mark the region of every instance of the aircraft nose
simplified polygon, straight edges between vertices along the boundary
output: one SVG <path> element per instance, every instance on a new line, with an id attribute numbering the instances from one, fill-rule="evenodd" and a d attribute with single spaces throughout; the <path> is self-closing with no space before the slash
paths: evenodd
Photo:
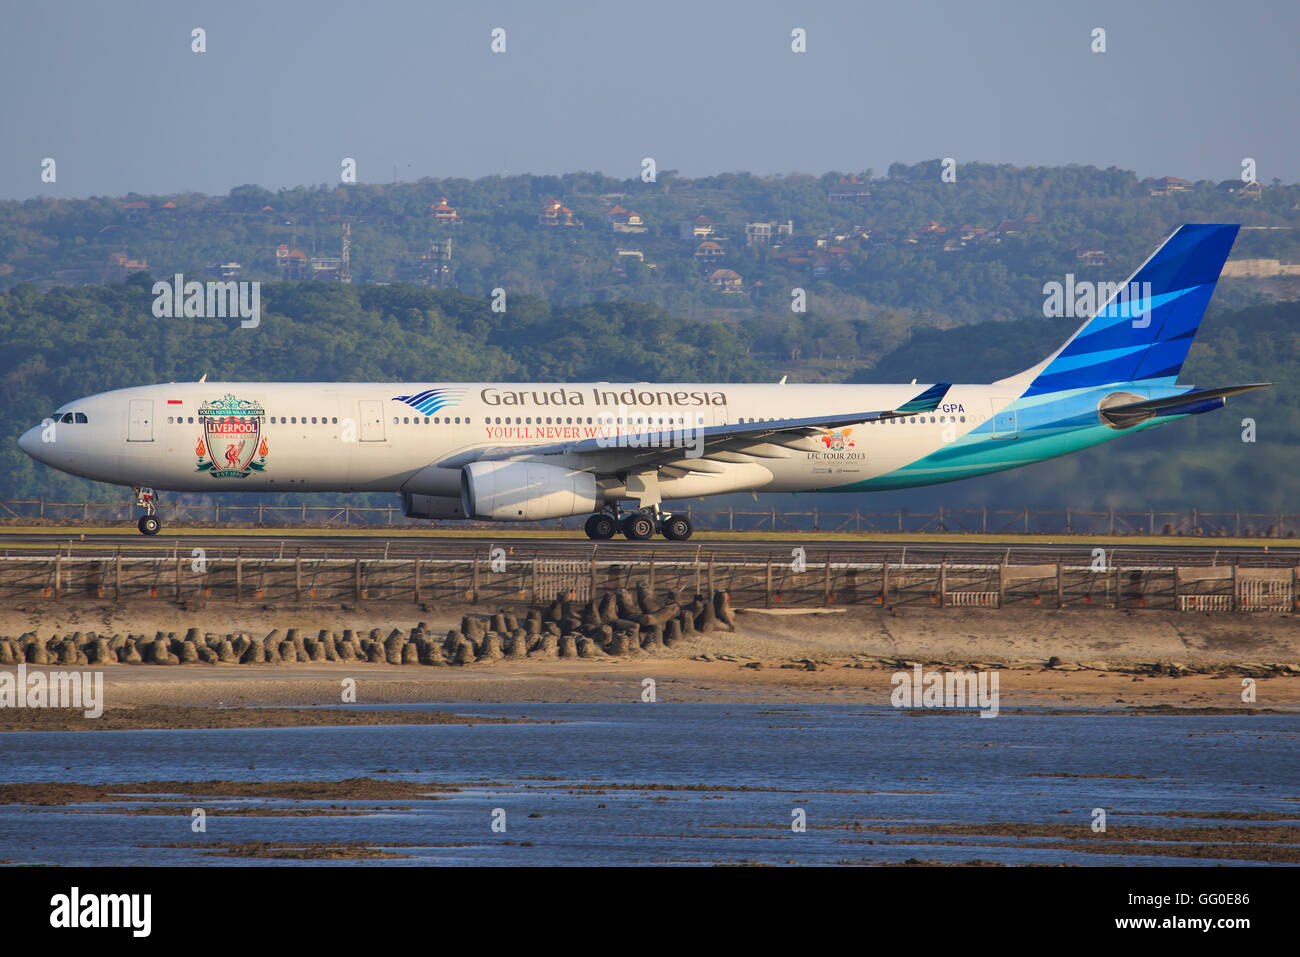
<path id="1" fill-rule="evenodd" d="M 38 461 L 42 461 L 41 450 L 43 444 L 41 435 L 42 429 L 39 425 L 25 432 L 18 440 L 18 446 L 22 451 Z"/>

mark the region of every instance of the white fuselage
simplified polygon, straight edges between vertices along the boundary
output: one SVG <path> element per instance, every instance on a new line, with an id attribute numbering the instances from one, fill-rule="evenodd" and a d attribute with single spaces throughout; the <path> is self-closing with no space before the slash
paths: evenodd
<path id="1" fill-rule="evenodd" d="M 482 448 L 531 448 L 649 428 L 677 429 L 896 408 L 926 387 L 915 385 L 547 384 L 237 383 L 204 382 L 146 386 L 103 393 L 65 404 L 44 424 L 23 435 L 20 445 L 38 460 L 67 472 L 107 483 L 191 492 L 252 491 L 413 491 L 434 496 L 459 497 L 459 465 Z M 792 448 L 773 446 L 709 465 L 711 470 L 664 486 L 665 498 L 738 490 L 799 491 L 844 487 L 890 473 L 964 436 L 1013 400 L 1014 394 L 994 385 L 953 386 L 935 412 L 832 430 Z M 624 490 L 612 483 L 601 494 L 617 498 Z M 424 412 L 402 399 L 423 396 Z"/>

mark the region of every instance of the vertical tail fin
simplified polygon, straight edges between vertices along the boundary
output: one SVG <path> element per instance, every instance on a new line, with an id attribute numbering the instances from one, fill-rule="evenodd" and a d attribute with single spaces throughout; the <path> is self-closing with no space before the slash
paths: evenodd
<path id="1" fill-rule="evenodd" d="M 1177 377 L 1236 236 L 1239 225 L 1197 224 L 1181 226 L 1106 302 L 1058 351 L 1022 376 L 1033 376 L 1025 395 L 1135 381 L 1172 385 Z"/>

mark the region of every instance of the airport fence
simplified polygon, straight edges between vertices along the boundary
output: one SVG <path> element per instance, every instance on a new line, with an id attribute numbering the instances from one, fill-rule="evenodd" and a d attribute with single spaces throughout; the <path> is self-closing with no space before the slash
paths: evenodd
<path id="1" fill-rule="evenodd" d="M 1300 513 L 1241 511 L 1087 509 L 1083 508 L 936 508 L 933 512 L 902 509 L 888 511 L 804 509 L 698 509 L 684 503 L 675 508 L 668 502 L 668 509 L 686 512 L 699 530 L 754 532 L 964 533 L 1002 535 L 1018 534 L 1294 538 L 1300 531 Z M 346 528 L 353 527 L 498 527 L 480 523 L 440 520 L 434 523 L 406 518 L 398 505 L 372 506 L 344 503 L 321 505 L 190 503 L 183 501 L 160 502 L 158 512 L 164 523 L 237 526 Z M 0 523 L 84 525 L 133 521 L 142 513 L 128 502 L 63 502 L 33 499 L 0 501 Z M 582 517 L 518 527 L 573 528 L 581 525 Z"/>
<path id="2" fill-rule="evenodd" d="M 779 554 L 659 554 L 653 549 L 614 553 L 594 546 L 585 557 L 556 557 L 541 548 L 522 555 L 496 548 L 446 558 L 429 551 L 409 557 L 353 557 L 275 553 L 210 555 L 201 550 L 149 556 L 118 549 L 111 555 L 5 553 L 0 559 L 0 601 L 226 601 L 274 607 L 346 602 L 429 603 L 549 603 L 559 596 L 584 603 L 603 591 L 640 586 L 681 599 L 725 589 L 738 607 L 930 606 L 940 608 L 1006 608 L 1010 607 L 1160 609 L 1190 612 L 1295 612 L 1300 591 L 1295 564 L 1276 567 L 1230 564 L 1113 563 L 1070 559 L 1035 564 L 926 557 L 908 561 L 908 551 L 880 551 Z"/>

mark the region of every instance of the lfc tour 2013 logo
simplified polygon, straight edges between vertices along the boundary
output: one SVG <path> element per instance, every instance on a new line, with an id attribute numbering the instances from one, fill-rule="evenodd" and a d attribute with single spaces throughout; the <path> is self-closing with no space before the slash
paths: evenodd
<path id="1" fill-rule="evenodd" d="M 262 430 L 266 412 L 257 403 L 228 394 L 222 398 L 204 403 L 198 410 L 203 431 L 195 450 L 197 458 L 197 471 L 208 472 L 213 478 L 242 478 L 265 469 L 269 446 Z"/>

